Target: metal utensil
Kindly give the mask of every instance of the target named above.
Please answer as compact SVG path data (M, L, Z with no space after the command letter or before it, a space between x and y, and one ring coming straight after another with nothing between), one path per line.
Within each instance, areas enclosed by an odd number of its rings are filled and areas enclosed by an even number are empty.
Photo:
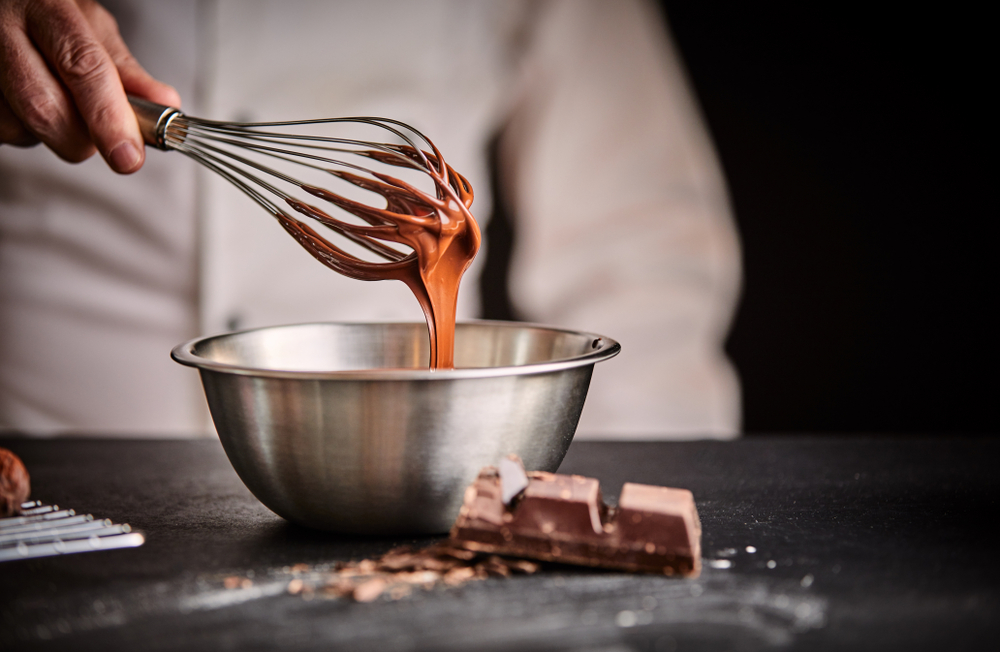
M433 335L430 365L449 368L453 363L449 337L438 338L455 322L457 284L481 245L481 232L469 209L474 199L471 184L447 164L437 147L418 131L399 121L374 117L339 118L261 123L238 123L204 120L183 114L177 109L130 98L145 140L154 146L180 151L230 181L277 219L282 228L315 258L341 275L360 280L397 280L406 283L418 301ZM335 245L295 215L303 215L327 227L382 260L370 261ZM309 202L320 199L346 213L344 220ZM332 129L332 135L320 135L322 129Z
M176 361L199 369L211 412L227 455L242 480L260 501L287 520L315 528L367 534L436 533L448 530L461 506L464 491L481 468L513 453L519 455L528 469L555 471L570 446L584 403L594 364L618 354L619 343L598 335L516 323L479 322L457 324L454 370L427 370L428 338L424 324L307 324L265 328L193 340L172 350Z
M19 517L0 518L0 562L49 556L141 546L146 540L141 533L132 531L128 524L113 524L109 519L97 520L91 515L77 515L73 509L61 509L55 505L46 505L38 501L22 503Z
M400 250L388 243L406 244L406 230L413 231L415 214L423 229L440 234L442 217L434 208L450 201L466 213L474 197L469 182L446 164L439 150L422 133L400 121L377 117L353 117L254 123L214 121L190 116L174 108L130 97L145 143L160 149L179 151L225 178L265 209L322 262L348 276L365 280L384 278L386 272L407 264L416 264L416 253ZM294 213L308 216L375 255L384 262L366 261L335 246L294 217ZM318 198L331 203L364 223L337 218L308 203Z

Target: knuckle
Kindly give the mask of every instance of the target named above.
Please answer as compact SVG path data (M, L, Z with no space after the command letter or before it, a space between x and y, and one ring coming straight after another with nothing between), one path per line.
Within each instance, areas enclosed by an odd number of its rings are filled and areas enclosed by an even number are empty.
M62 48L57 58L57 67L68 82L81 82L85 83L98 77L105 71L107 63L105 54L100 46L93 42L72 43Z
M41 93L36 93L25 97L21 108L22 120L29 130L37 134L52 134L58 130L58 126L61 122L61 108L58 101L49 94Z
M138 61L131 52L125 51L120 56L120 64L130 66L138 66L140 65Z
M24 18L23 14L19 13L12 3L4 2L0 2L0 30L5 36L17 32L23 32L24 26Z

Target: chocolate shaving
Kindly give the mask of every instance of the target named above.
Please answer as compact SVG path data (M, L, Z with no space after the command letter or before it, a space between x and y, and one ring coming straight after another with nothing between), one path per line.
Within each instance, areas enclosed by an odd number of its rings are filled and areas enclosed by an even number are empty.
M386 594L391 601L406 598L416 588L427 590L440 585L455 587L470 581L496 577L508 577L515 574L533 574L539 570L539 564L523 560L483 554L453 546L446 541L417 551L405 546L393 549L379 558L336 564L333 569L322 574L317 582L297 577L289 581L287 588L289 594L311 598L317 592L327 596L350 599L360 602L372 602ZM296 574L310 573L310 566L298 563L289 570ZM225 588L241 588L240 578L226 578Z

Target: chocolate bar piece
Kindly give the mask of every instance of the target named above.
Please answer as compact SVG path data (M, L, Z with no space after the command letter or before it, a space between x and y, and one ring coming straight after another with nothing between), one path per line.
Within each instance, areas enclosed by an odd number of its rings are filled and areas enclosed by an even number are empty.
M527 486L512 500L503 500L511 493L503 465L500 472L494 467L485 467L466 491L463 506L451 532L451 543L471 550L557 562L625 570L696 577L701 571L700 548L701 527L692 493L686 490L630 483L624 484L617 509L605 506L597 479L540 472L529 472Z

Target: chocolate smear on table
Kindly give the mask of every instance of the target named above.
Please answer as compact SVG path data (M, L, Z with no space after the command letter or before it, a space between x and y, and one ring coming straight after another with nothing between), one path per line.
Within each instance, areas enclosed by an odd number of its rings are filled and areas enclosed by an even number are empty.
M508 461L501 468L485 467L466 492L463 506L451 532L451 543L470 550L556 562L630 571L696 577L701 571L701 527L692 493L686 490L631 483L625 483L616 508L609 507L603 502L598 481L592 478L540 472L527 472L528 483L518 495L510 498L511 491L505 487L510 475L516 475Z
M20 513L20 507L22 503L26 502L30 495L30 477L22 461L12 452L4 448L0 448L0 518L12 516Z

